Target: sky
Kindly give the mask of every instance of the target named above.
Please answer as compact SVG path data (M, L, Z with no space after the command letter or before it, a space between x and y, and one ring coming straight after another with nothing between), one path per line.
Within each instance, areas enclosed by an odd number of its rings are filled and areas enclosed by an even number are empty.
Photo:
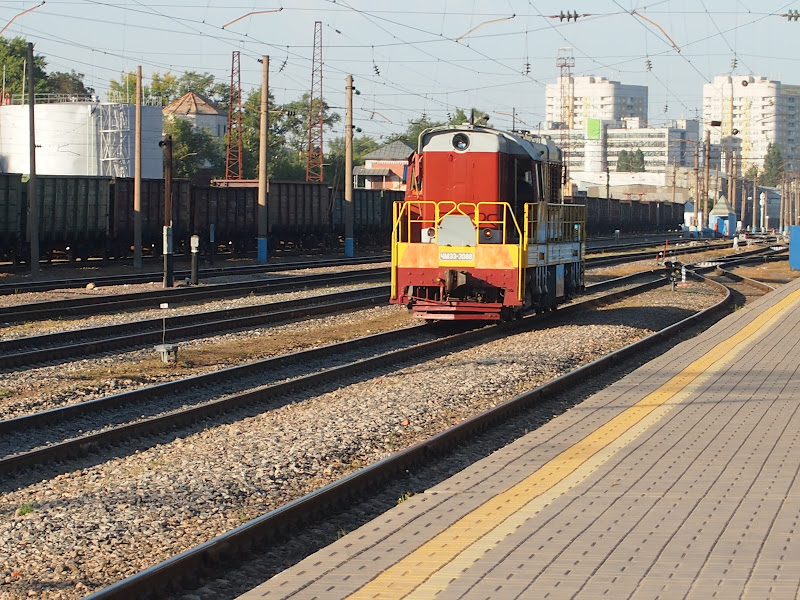
M0 1L0 20L5 38L25 37L47 61L46 71L77 71L103 100L111 82L142 65L146 85L154 73L211 72L219 82L230 83L232 53L239 50L243 94L261 85L261 56L270 56L270 88L278 103L291 102L310 90L315 22L321 22L324 101L344 116L346 75L352 74L359 94L354 99L354 125L378 140L403 131L423 114L434 120L444 120L457 109L478 108L490 116L492 126L510 129L514 112L518 128L536 129L545 118L545 84L556 82L560 70L555 64L560 53L574 56L573 75L594 75L649 88L648 124L657 127L672 119L701 117L703 85L718 75L751 74L800 85L800 21L781 16L800 10L800 1L755 0L602 0L562 2L534 0L221 0L86 0ZM325 136L342 136L342 124ZM578 14L578 19L559 18L562 13Z

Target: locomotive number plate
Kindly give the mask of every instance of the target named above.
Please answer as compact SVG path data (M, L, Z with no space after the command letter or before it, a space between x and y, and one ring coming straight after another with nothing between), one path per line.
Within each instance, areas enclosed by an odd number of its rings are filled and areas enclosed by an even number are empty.
M440 261L474 261L474 252L463 252L441 251L440 254Z

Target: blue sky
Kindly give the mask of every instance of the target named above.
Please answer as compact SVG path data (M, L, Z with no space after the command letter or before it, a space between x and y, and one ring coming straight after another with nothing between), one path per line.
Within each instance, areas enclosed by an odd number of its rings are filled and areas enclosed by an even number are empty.
M231 51L241 51L242 88L246 91L260 85L260 55L270 56L270 85L279 103L294 100L310 87L314 22L322 22L323 58L323 92L327 103L343 112L345 77L351 73L361 94L355 100L355 124L376 139L402 130L423 112L433 119L444 119L457 108L479 107L490 115L493 126L510 127L512 108L520 121L534 129L544 118L545 86L559 76L556 60L560 47L573 47L574 75L595 75L649 87L649 124L658 125L675 118L694 118L702 106L702 85L716 75L753 73L800 85L800 57L797 52L800 23L779 15L800 9L800 2L737 0L604 0L564 2L524 0L405 0L401 3L378 0L152 0L51 0L24 15L19 15L39 2L0 1L0 23L6 24L5 37L24 36L48 61L48 70L83 72L85 82L104 96L110 81L142 64L146 80L154 73L211 72L219 81L230 82ZM578 20L553 18L562 12L578 13Z

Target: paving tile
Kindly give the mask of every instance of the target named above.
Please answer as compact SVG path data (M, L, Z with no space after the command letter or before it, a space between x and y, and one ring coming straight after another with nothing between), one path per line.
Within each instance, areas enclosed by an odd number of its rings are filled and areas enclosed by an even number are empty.
M726 370L694 381L679 403L657 409L658 418L635 436L619 438L605 426L634 413L625 411L716 347L730 348L729 338L758 319L760 314L800 289L799 279L716 323L704 333L686 341L523 438L398 507L243 597L276 598L292 586L303 591L296 598L334 598L365 578L365 571L379 572L446 530L450 545L468 537L472 542L433 579L423 573L442 561L420 554L406 572L443 598L670 598L797 598L800 587L800 461L800 340L783 332L800 330L800 306L776 318L770 333L748 341L747 349L726 366ZM484 530L480 522L465 526L458 519L535 474L533 485L554 481L537 472L560 453L588 440L599 444L597 453L582 460L592 464L579 479L553 484L553 492L530 503L533 493L527 483L504 495L493 513L507 515Z

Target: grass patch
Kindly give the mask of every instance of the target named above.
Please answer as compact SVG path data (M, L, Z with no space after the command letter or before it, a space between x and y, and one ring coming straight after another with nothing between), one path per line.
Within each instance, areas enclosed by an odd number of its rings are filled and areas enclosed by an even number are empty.
M33 504L27 504L27 503L20 506L16 509L16 514L19 516L23 516L28 514L34 511L37 505Z
M397 505L401 504L409 499L413 496L413 492L406 492L406 493L399 497L397 501Z

